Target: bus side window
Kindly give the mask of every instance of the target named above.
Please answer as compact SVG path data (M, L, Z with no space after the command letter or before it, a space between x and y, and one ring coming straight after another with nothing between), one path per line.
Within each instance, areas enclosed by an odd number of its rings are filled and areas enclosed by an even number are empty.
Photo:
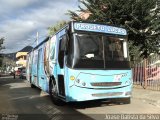
M55 45L52 45L52 47L50 51L50 59L52 60L56 58L54 58L55 56Z

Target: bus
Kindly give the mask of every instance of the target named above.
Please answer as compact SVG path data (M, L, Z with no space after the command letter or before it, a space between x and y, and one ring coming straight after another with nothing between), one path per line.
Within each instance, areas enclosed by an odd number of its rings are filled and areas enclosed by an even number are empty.
M133 82L132 77L132 73L130 65L127 43L127 33L126 29L119 27L98 23L85 22L75 21L71 21L60 30L52 36L47 38L38 45L28 54L27 63L27 79L31 85L31 87L38 87L49 94L54 104L58 104L62 102L83 101L97 100L114 99L114 98L122 100L122 102L129 104L130 102Z

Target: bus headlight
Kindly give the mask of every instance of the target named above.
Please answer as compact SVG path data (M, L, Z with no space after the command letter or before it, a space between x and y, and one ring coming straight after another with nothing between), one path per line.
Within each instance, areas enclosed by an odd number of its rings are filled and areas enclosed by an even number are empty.
M80 83L80 79L77 79L76 82L79 83Z
M131 84L131 80L128 80L124 83L127 85Z
M122 78L123 77L127 76L127 73L123 73L125 74L122 74Z
M70 76L70 80L73 80L71 81L75 80L75 77L74 76Z
M87 84L84 82L81 84L84 86Z

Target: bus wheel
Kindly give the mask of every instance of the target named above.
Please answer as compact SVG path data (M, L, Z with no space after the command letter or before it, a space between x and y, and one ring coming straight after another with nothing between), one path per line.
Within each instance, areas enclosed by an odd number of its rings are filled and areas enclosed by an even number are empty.
M130 97L128 98L119 98L111 99L112 101L113 102L117 104L130 104L131 102L131 98Z
M130 104L131 102L131 98L130 97L128 98L122 98L118 99L117 103L122 104Z
M30 87L33 88L35 88L35 84L34 86L32 83L30 83Z
M131 102L131 98L130 97L128 98L124 98L123 101L124 104L130 104Z
M64 102L58 98L58 93L57 86L55 80L51 78L50 81L49 87L49 91L50 97L52 101L55 105L61 106L64 105Z

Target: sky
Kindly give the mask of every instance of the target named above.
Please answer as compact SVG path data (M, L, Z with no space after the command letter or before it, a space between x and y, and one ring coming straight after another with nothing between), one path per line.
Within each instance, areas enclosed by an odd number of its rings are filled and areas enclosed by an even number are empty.
M36 38L36 34L38 31L39 35L39 38L44 39L47 35L47 28L51 26L56 24L59 21L66 20L70 20L70 17L66 14L68 10L76 11L78 8L79 3L78 0L0 0L0 38L3 37L5 38L4 45L6 49L2 50L1 53L11 53L16 52L21 49L28 45L32 45Z

